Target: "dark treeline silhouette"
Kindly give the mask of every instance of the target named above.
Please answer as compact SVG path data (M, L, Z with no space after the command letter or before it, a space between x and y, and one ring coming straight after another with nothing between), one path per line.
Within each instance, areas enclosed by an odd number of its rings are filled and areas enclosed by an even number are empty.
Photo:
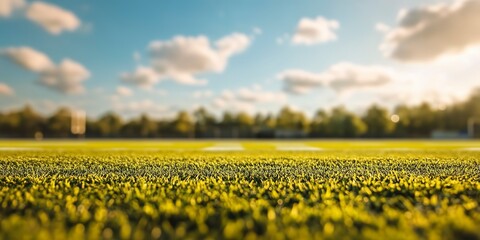
M226 112L218 119L204 108L199 108L192 114L183 111L178 113L174 119L168 120L154 120L145 114L132 120L126 121L117 114L112 112L107 113L97 119L86 119L86 134L82 137L91 138L300 138L304 137L321 138L419 138L430 137L434 132L458 134L453 136L467 136L468 122L475 118L480 119L480 89L476 89L468 100L451 105L443 109L435 109L426 103L415 106L400 105L392 113L380 106L373 105L361 116L348 111L343 107L336 107L330 111L318 110L312 119L307 118L303 113L284 106L277 115L266 115L258 114L254 116L242 112L237 114ZM35 137L58 138L76 137L71 132L71 111L66 108L61 108L52 115L45 117L35 111L28 105L22 109L4 113L0 113L0 137L7 138L31 138ZM477 138L480 131L477 123L474 131Z

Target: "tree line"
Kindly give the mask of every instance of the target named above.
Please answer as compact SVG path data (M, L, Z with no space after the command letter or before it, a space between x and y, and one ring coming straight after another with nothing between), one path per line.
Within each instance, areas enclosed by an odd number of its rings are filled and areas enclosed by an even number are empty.
M178 112L175 118L156 120L144 114L137 118L126 120L114 112L109 112L96 119L86 119L86 134L80 137L93 138L283 138L302 138L306 137L317 138L415 138L430 137L434 130L450 131L466 135L468 128L467 123L469 119L480 118L480 89L476 89L470 97L465 101L453 104L437 110L427 103L423 103L415 106L399 105L391 113L385 108L378 105L372 105L361 115L355 114L340 106L329 111L318 110L312 118L308 118L303 112L284 107L276 115L270 114L257 114L252 116L244 112L236 113L226 112L219 118L204 108L200 108L190 114L185 111ZM79 137L71 134L71 111L67 108L60 108L53 114L49 116L43 116L28 105L20 109L8 112L0 113L0 138L31 138L35 137L56 138ZM477 125L476 135L480 132Z

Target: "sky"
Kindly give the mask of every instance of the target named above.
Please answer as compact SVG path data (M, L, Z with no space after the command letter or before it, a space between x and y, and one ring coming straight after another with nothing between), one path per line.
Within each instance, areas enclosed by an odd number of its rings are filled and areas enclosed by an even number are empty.
M61 106L84 110L93 118L113 110L125 117L133 117L144 113L157 118L170 117L180 110L192 111L201 106L217 114L223 111L257 113L275 113L285 105L311 115L318 109L329 109L341 105L354 112L360 113L373 103L393 109L398 104L413 105L429 101L436 109L466 99L474 88L480 84L480 31L480 0L457 0L451 1L429 0L344 0L338 1L316 0L248 0L236 1L214 0L180 1L171 0L151 1L90 1L84 0L52 1L0 0L0 111L8 111L29 104L42 113L49 114Z

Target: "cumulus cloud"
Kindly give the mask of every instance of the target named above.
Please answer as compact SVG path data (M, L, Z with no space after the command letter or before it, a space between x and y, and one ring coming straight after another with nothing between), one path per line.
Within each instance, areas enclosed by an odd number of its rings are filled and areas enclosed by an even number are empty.
M132 96L133 94L132 90L130 88L122 86L118 86L116 90L116 94L120 96Z
M20 9L25 6L25 1L23 0L0 0L0 17L9 17L16 9Z
M287 96L282 92L264 90L259 85L253 85L255 86L242 88L234 91L230 90L225 90L218 96L214 99L212 103L213 107L227 110L232 111L243 111L252 113L259 104L281 104L286 102Z
M42 2L35 2L30 4L26 12L26 17L33 22L37 24L43 28L48 32L54 35L58 35L64 31L73 31L79 28L81 24L81 22L73 12L66 10L54 5Z
M10 96L14 95L14 90L9 86L3 83L0 83L0 95L5 95Z
M117 98L113 99L112 106L115 111L123 114L130 117L137 116L140 114L147 114L152 117L158 118L173 117L175 113L175 109L169 106L159 104L149 99L137 101L131 101L125 102L119 101L121 100Z
M237 101L224 101L226 100L219 98L217 98L213 100L212 105L215 109L220 109L225 110L231 112L244 112L253 113L255 110L255 105L252 104L247 102Z
M284 89L288 92L298 94L303 94L309 92L311 89L322 86L325 86L326 84L327 77L321 74L312 73L304 70L298 69L291 69L283 72L278 75L278 79L284 82Z
M388 30L389 32L391 28L387 25L385 23L379 22L375 24L375 30L382 33L388 33Z
M433 74L428 74L428 79L432 81L425 81L426 78L425 73L419 73L411 74L411 72L405 73L400 72L399 74L403 74L404 76L395 81L380 87L371 90L368 95L371 98L375 99L375 102L379 102L383 105L394 107L399 104L416 105L427 102L432 106L436 108L441 107L465 100L469 97L471 90L479 86L478 83L456 84L456 81L450 78L442 78ZM428 68L428 72L434 70Z
M47 69L40 74L39 83L43 85L63 93L70 94L84 93L84 87L81 83L90 77L90 73L85 67L78 63L70 59L64 59L60 64Z
M291 40L293 44L300 45L311 45L333 41L337 39L337 36L335 32L341 25L335 20L330 20L325 18L321 16L317 16L319 17L313 19L307 18L302 18L299 22L296 31Z
M213 96L214 95L213 91L209 90L205 90L201 91L197 91L193 92L192 97L196 99L209 98Z
M381 86L393 80L393 74L391 70L380 66L363 66L345 62L336 64L325 71L320 73L314 73L296 69L287 70L279 74L278 77L284 84L285 91L297 94L305 94L315 88L322 87L328 87L338 92L342 92L354 89L373 87Z
M271 102L283 102L287 99L286 98L285 94L281 92L273 92L264 90L260 88L241 88L236 92L235 97L237 99L241 101L254 103Z
M51 61L49 57L45 54L29 47L18 47L16 48L7 48L2 50L2 54L8 57L12 61L26 70L33 72L38 73L39 78L38 80L40 84L60 92L68 94L74 94L84 92L83 82L90 77L90 72L82 65L71 59L64 59L60 64L56 65Z
M172 78L180 83L189 84L201 84L206 81L195 79L194 75L207 72L222 72L225 68L230 57L245 50L248 46L250 42L249 38L242 34L236 33L218 40L215 44L216 49L211 46L209 39L203 36L197 37L187 37L179 36L170 41L165 42L159 41L154 42L150 45L150 49L152 56L152 61L153 65L158 72Z
M122 73L120 77L123 82L131 84L140 87L144 89L151 89L156 83L160 81L160 77L156 71L149 67L141 66L139 66L134 72L130 73Z
M219 98L226 101L239 101L252 103L277 102L283 102L286 100L286 96L283 92L279 92L264 90L258 86L253 86L249 88L244 87L239 89L235 91L228 90L224 90L221 94Z
M40 72L53 66L54 65L47 55L43 53L29 47L20 47L16 48L7 48L1 51L3 54L7 56L10 60L27 70L35 72Z
M436 4L417 8L403 10L399 13L397 26L387 31L383 42L380 48L384 55L397 60L405 62L428 62L433 61L445 55L456 54L462 52L470 47L480 45L480 1L476 0L456 0L452 2Z
M199 79L197 76L201 74L212 73L220 73L224 71L231 57L240 53L246 50L250 44L251 40L246 34L234 33L220 39L213 43L205 36L191 37L179 36L167 41L154 41L149 46L149 51L151 63L151 67L141 67L132 73L124 73L121 77L123 81L128 82L145 87L150 87L162 79L171 79L181 84L190 85L203 85L207 83L207 79Z

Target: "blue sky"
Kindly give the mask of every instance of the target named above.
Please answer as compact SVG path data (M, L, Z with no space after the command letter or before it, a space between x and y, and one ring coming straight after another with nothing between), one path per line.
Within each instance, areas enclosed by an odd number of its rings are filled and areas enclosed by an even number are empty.
M3 10L0 3L0 86L0 110L7 110L29 103L41 111L48 113L60 106L85 109L90 116L96 116L110 110L116 111L127 117L146 112L156 117L169 116L179 109L191 110L202 105L213 111L277 112L280 107L288 105L311 114L317 109L343 105L356 112L361 112L370 104L377 103L392 107L401 103L414 104L427 100L438 107L465 98L473 87L480 85L478 79L479 72L474 67L480 59L477 48L479 36L469 36L467 40L448 39L440 43L441 47L424 54L412 54L411 51L421 52L444 36L458 30L446 28L436 33L410 28L400 19L410 19L423 18L433 30L440 21L432 20L427 13L438 13L434 6L442 6L450 12L440 18L444 21L460 22L459 16L468 16L467 5L477 6L477 0L463 1L411 1L353 0L331 1L310 0L298 1L275 0L263 1L254 0L234 1L217 0L193 1L42 1L0 0L11 7ZM168 70L166 65L176 64L175 55L184 48L198 49L198 36L205 36L214 51L216 41L226 38L236 33L246 38L247 44L240 38L229 41L235 52L217 59L222 64L203 68L187 75L196 79L205 79L207 84L186 84L176 75L183 74L178 67ZM66 91L63 83L54 87L48 85L43 77L47 75L54 81L76 81L65 75L62 69L72 69L61 64L64 59L71 59L75 68L81 65L81 90ZM18 50L23 46L48 56L51 67L33 71L18 63L21 56L33 61L29 55L21 55ZM292 40L300 32L302 18L318 25L319 32L304 37L312 37L310 45ZM151 69L157 80L147 86L141 85L133 74L138 66ZM158 50L158 57L152 57L151 43L156 41L171 44ZM395 39L399 30L407 28L411 37ZM191 39L190 43L177 47L176 37ZM336 22L337 27L324 27L321 22ZM61 27L48 25L51 19L60 22ZM395 49L388 52L380 47L389 44ZM334 39L329 39L321 29L333 34ZM475 23L467 24L467 30L475 30ZM46 12L53 6L61 11Z

